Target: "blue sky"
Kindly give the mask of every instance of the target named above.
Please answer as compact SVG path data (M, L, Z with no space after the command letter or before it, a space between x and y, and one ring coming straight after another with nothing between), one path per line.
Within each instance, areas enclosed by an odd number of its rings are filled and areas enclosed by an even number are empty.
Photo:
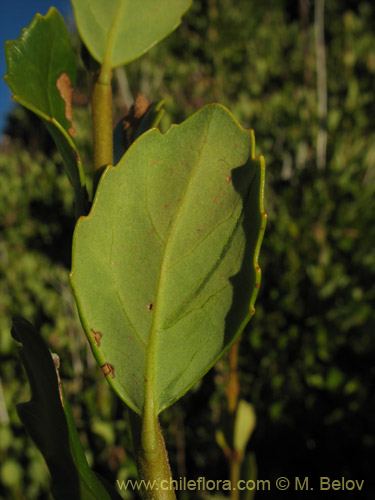
M4 128L6 114L8 113L12 106L11 92L2 77L6 72L6 66L4 56L4 44L6 40L12 40L18 38L22 29L29 25L35 14L38 13L45 15L51 6L56 7L65 18L71 21L73 17L71 5L69 0L0 0L0 35L1 41L0 74L1 74L0 83L0 136Z

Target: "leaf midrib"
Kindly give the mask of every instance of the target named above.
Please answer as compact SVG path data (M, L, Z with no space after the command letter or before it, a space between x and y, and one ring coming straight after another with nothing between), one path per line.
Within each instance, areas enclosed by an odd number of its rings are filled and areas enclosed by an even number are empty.
M178 227L178 223L185 199L196 173L197 168L200 163L201 156L210 125L211 115L207 121L206 129L201 140L201 146L198 153L197 158L190 172L189 178L187 182L175 215L171 224L167 235L165 239L165 243L164 250L157 281L155 298L153 319L151 324L150 331L151 334L156 332L160 326L158 323L159 322L158 313L160 309L158 306L159 302L159 296L160 292L163 288L163 281L165 280L166 272L165 268L166 264L169 244L172 239L176 227Z
M105 45L105 49L103 58L102 69L103 73L110 73L113 66L112 62L113 56L113 51L116 43L116 39L118 31L118 27L122 18L122 12L128 0L119 0L119 3L115 11L110 28L109 29L107 39Z
M201 155L206 141L212 117L212 112L210 109L210 115L207 121L206 128L201 137L201 146L194 164L190 172L189 178L182 195L180 204L171 224L167 235L165 239L165 245L157 281L154 305L154 312L151 325L149 331L145 372L145 376L148 382L145 392L145 399L144 408L148 407L146 400L152 398L152 402L149 400L150 406L154 411L155 396L154 385L154 356L157 337L156 334L160 325L159 313L160 309L159 304L160 302L159 297L164 287L166 258L168 251L168 245L171 240L179 221L180 216L188 190L196 173L198 165L200 164Z

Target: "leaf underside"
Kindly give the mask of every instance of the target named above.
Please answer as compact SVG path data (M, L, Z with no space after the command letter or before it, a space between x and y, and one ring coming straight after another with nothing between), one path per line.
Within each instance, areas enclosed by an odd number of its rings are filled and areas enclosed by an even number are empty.
M12 98L39 116L44 122L52 136L64 160L68 177L75 191L77 202L82 203L84 180L84 175L74 139L74 131L72 123L71 104L72 87L76 78L76 68L75 57L70 41L70 37L62 17L54 7L44 16L37 14L28 27L24 29L18 39L6 42L5 47L5 54L7 66L7 74L4 78L14 94Z
M146 384L153 397L156 414L182 396L215 362L237 338L254 312L254 303L260 283L260 271L257 260L265 223L263 208L264 163L263 157L255 158L253 134L240 126L226 109L219 105L209 105L178 126L172 126L165 135L154 129L141 136L130 148L116 167L108 167L101 179L91 213L79 220L74 235L71 279L82 322L96 358L114 389L123 400L139 414L143 413Z
M182 15L187 11L191 4L191 0L143 0L139 2L124 0L98 0L94 2L90 0L72 0L75 17L80 35L90 53L99 63L103 63L108 49L108 61L111 68L123 65L137 58L170 33L180 24Z

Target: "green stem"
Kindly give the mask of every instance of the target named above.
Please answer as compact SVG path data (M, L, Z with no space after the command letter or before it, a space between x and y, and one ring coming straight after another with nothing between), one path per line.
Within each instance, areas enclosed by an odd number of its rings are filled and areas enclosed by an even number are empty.
M237 487L238 482L240 478L241 463L243 458L241 454L234 448L233 437L236 416L236 412L238 405L238 400L240 389L238 373L238 360L239 346L241 338L240 338L229 351L229 377L226 391L228 406L228 415L232 432L231 452L228 454L229 460L230 477L232 486L237 489L232 489L230 499L233 500L239 500L240 496Z
M176 500L172 480L172 476L169 464L168 457L161 429L157 417L154 422L154 427L156 435L151 438L152 447L150 447L149 439L145 438L145 423L136 415L130 411L130 418L134 450L136 455L139 478L149 485L149 488L142 490L144 500Z
M120 1L113 19L106 42L106 46L99 76L94 86L92 97L92 112L93 130L94 152L94 193L103 171L107 165L113 164L113 135L112 112L112 90L111 85L112 55L115 44L118 28L121 21L121 12L125 5L126 1Z
M231 455L230 466L230 478L233 489L232 488L231 493L230 500L239 500L240 496L239 495L239 490L237 489L237 485L240 479L240 473L242 458L239 453L235 450L233 450Z
M106 166L113 163L113 135L112 112L112 91L110 79L103 67L98 79L95 83L92 95L92 112L93 134L94 158L94 192L101 176Z

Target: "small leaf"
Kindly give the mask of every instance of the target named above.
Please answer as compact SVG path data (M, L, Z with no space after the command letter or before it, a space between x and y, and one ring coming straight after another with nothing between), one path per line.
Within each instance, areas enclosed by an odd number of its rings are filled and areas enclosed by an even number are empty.
M80 35L92 56L101 64L106 63L110 69L126 64L140 56L175 29L180 23L182 15L187 11L191 4L191 0L144 0L140 2L125 0L98 0L94 1L86 0L72 0L75 17Z
M69 405L65 397L51 354L37 330L28 322L21 318L13 318L12 337L23 345L19 349L19 353L29 379L32 392L32 396L29 402L16 405L21 420L26 429L44 456L52 477L52 493L55 500L65 500L69 498L83 500L117 500L122 499L115 490L108 492L97 477L89 468L74 424ZM63 408L61 397L64 403Z
M69 35L62 17L54 7L44 16L37 14L29 26L23 30L18 40L5 42L5 54L7 66L7 73L5 80L14 94L13 98L28 109L34 112L42 119L53 138L63 158L69 180L75 190L76 200L80 213L84 213L85 195L85 179L74 138L74 130L72 122L71 95L76 76L75 56L71 44Z
M116 167L108 167L99 185L91 213L78 221L74 235L71 279L82 322L96 358L111 385L121 398L138 414L143 414L145 399L151 401L156 414L181 397L220 357L236 340L254 312L254 303L260 283L260 270L257 259L265 225L263 207L264 159L255 157L253 134L240 126L226 109L219 105L208 105L180 126L172 126L164 136L156 129L150 130L136 140Z
M216 441L218 445L222 450L224 453L225 454L226 454L230 448L227 442L224 434L222 430L217 430L215 434Z
M236 451L242 454L243 453L250 438L255 428L256 424L256 417L253 406L245 401L240 399L237 409L234 427L234 437L233 444Z

